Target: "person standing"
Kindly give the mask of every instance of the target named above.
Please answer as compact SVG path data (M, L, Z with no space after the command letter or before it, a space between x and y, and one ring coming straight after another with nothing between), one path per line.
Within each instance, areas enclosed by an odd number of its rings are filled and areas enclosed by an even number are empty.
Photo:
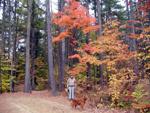
M68 78L67 82L68 96L69 100L71 100L75 98L75 92L76 82L75 77L72 76Z

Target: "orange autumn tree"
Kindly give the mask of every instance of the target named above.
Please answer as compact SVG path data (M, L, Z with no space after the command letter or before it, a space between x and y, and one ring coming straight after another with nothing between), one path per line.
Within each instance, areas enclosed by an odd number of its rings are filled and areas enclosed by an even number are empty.
M121 92L123 88L127 81L128 83L128 78L129 76L132 80L134 73L132 64L130 64L130 60L134 58L136 55L137 54L128 50L128 45L124 44L125 43L121 40L120 39L122 36L121 32L119 32L120 26L119 28L120 24L118 21L110 21L105 24L104 27L103 35L98 38L97 39L97 40L89 42L89 44L86 44L82 46L82 47L78 49L78 54L73 55L68 58L74 59L75 58L79 60L79 63L73 68L69 70L69 73L72 75L78 75L86 71L87 66L86 64L88 63L94 66L98 66L102 64L105 65L107 72L106 76L110 79L108 81L110 93L112 97L112 102L115 103L121 98ZM99 54L103 54L103 58L99 58Z
M85 35L90 32L93 31L97 30L98 26L95 25L96 19L92 17L88 14L88 12L86 8L80 4L81 3L75 0L66 0L66 5L64 7L62 12L57 12L59 13L54 14L53 21L54 24L64 29L63 30L63 31L59 33L58 34L57 36L53 38L53 42L58 42L64 39L65 38L69 38L67 37L74 38L75 38L74 33L75 35L75 30L77 30L82 31L84 35Z
M113 22L108 22L104 25L105 27L103 33L103 35L98 38L97 39L97 40L89 42L89 44L84 44L78 49L77 50L79 54L76 54L69 57L71 59L77 58L78 59L80 63L79 66L82 66L86 68L86 64L88 63L92 65L99 65L104 64L108 66L112 66L116 64L116 62L129 60L130 59L133 57L134 53L129 51L128 49L128 45L124 44L124 42L118 38L122 35L121 34L119 31L119 26L118 28L119 22L115 21L111 21ZM72 70L70 70L70 74L75 75L79 75L77 74L81 73L72 68ZM101 59L99 58L99 54L103 54L105 55L103 59ZM82 71L84 71L83 68ZM77 68L76 66L75 68Z

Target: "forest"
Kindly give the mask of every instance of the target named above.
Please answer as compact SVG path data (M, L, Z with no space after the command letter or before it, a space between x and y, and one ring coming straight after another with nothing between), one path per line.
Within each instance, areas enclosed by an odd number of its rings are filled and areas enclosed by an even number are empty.
M150 113L150 0L0 0L0 113ZM71 77L75 78L75 99L68 101L68 78ZM83 103L84 97L86 97L85 101Z

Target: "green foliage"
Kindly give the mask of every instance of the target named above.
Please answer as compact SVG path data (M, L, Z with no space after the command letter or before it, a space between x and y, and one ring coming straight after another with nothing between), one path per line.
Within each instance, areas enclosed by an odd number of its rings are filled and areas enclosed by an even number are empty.
M132 95L135 99L135 102L139 103L143 102L143 97L147 95L149 95L144 91L143 86L144 85L138 84L135 88L135 90L132 94Z
M132 103L129 101L120 101L118 104L119 107L122 108L130 108Z
M44 59L44 57L38 57L35 61L36 73L37 77L41 78L39 77L41 77L45 79L47 79L48 75L47 77L48 73L47 64Z
M79 79L85 80L86 79L86 75L85 77L86 73L81 73L77 76L77 80L81 80Z
M9 75L3 75L2 78L2 92L10 91L10 82Z
M45 88L45 84L40 82L36 87L35 90L40 91L40 90L44 90Z
M1 65L1 68L0 66L1 69L0 68L1 71L1 77L2 85L1 83L2 87L2 92L5 92L10 91L10 74L11 70L15 70L12 68L11 67L10 63L11 65L10 61L11 60L9 60L4 57L0 56L1 58L1 63L0 61Z

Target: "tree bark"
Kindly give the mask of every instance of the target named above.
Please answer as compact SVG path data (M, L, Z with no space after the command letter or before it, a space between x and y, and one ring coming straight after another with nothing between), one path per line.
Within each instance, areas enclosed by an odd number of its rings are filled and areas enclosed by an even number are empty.
M12 1L8 0L8 4L9 18L9 32L8 45L8 58L11 59L11 72L10 79L11 77L10 82L10 92L14 92L14 80L13 82L14 78L13 74L14 70L13 59L13 55L11 58L11 46L12 48L11 42L14 43L12 37L12 29L11 20L12 22L11 17L11 11L12 13L11 6L11 2Z
M30 39L31 43L31 54L30 52L31 56L31 80L32 90L36 89L35 88L35 80L34 82L35 78L35 74L34 76L35 68L35 62L34 64L35 60L34 62L35 58L35 47L34 49L35 43L35 29L33 26L32 28L31 32L32 30L31 35L31 41ZM33 15L32 14L32 16L33 16Z
M35 27L35 21L36 17L35 10L36 5L35 7L36 3L35 5L35 0L33 0L32 7L32 15L31 19L32 17L31 24L31 37L30 42L31 42L30 46L31 48L30 52L31 56L31 80L32 90L36 89L35 88L35 50L36 52L35 48L36 42L36 38L37 38L39 37L35 37L36 28Z
M47 16L46 14L47 24L47 34L48 48L48 74L49 74L48 78L49 76L48 81L51 83L49 83L52 90L52 93L54 97L56 94L56 88L55 83L56 85L55 80L54 74L53 59L53 52L52 41L51 26L51 22L50 7L50 1L48 0L46 2L46 8L47 12L46 10L47 14L46 12Z
M133 11L134 6L133 2L134 0L129 1L131 2L130 5L131 3L130 7L129 18L129 20L134 20L135 19L134 14L134 9ZM133 51L137 51L137 44L136 39L131 39L129 40L130 42L130 50ZM138 69L138 65L137 58L136 58L134 59L133 60L134 68L134 72L136 76L139 74ZM133 22L131 23L132 29L131 27L130 33L136 34L134 27L135 26Z
M16 12L18 3L17 0L15 0L15 5L14 18L14 37L13 50L13 61L15 66L16 66L16 62L17 56L16 50L17 46L16 48L17 36L17 25L18 25Z
M30 93L31 91L31 82L30 67L30 37L31 25L31 21L32 7L32 0L28 0L28 14L27 27L27 31L26 46L26 58L25 73L25 90L23 90L27 93Z
M102 34L102 23L101 10L102 12L101 7L101 0L97 0L97 6L98 20L99 27L98 31L98 35L101 36ZM103 85L103 80L104 82L103 78L104 79L103 75L104 77L103 72L103 65L100 65L99 68L100 84ZM101 53L100 55L100 59L101 59L103 55Z
M2 92L2 77L1 64L1 54L0 56L0 95ZM1 52L2 52L2 51L1 50Z
M126 13L128 20L130 19L129 6L128 5L129 1L127 0L126 1Z
M5 0L3 0L3 8L2 21L2 53L6 54L5 53L5 13L6 5Z
M62 91L64 90L64 81L65 67L65 39L60 42L59 43L59 47L58 45L59 49L59 72L58 70L59 78L59 90ZM64 6L64 0L59 0L58 6L59 4L58 8L59 6L59 11L62 11ZM63 28L59 28L60 30L58 31L62 32L63 30Z
M98 30L98 35L101 36L102 34L102 23L101 10L101 1L99 0L97 0L97 6L98 18L99 29Z

